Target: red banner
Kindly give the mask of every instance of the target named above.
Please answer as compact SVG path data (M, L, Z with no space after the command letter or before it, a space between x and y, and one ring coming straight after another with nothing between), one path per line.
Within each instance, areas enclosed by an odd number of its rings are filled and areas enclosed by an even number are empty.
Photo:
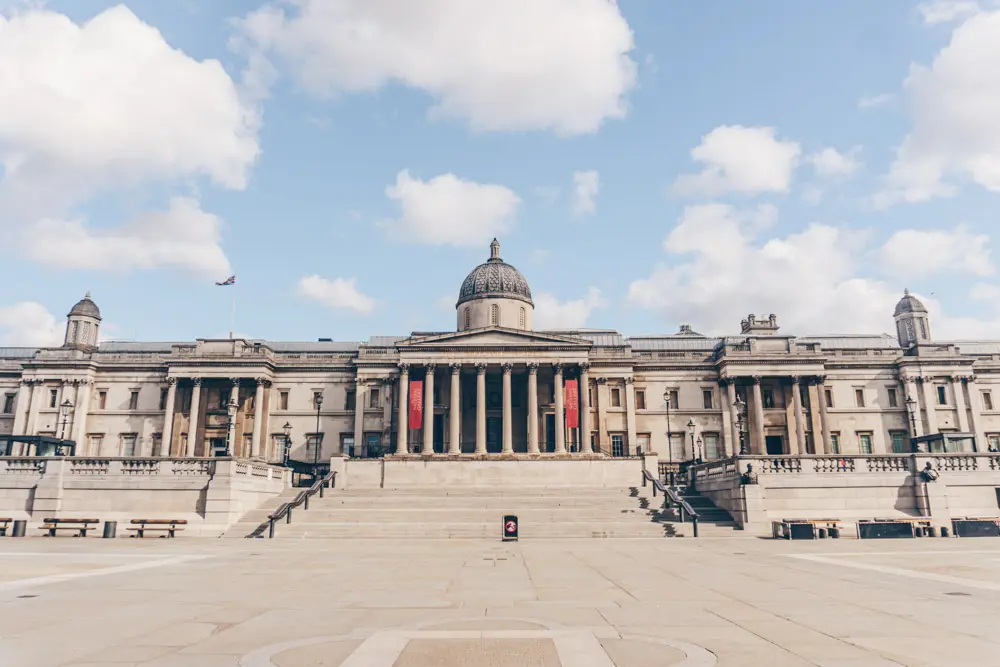
M574 379L565 381L565 396L566 426L569 428L575 428L579 427L579 411L578 388L578 381Z
M423 397L423 380L414 380L410 382L409 393L409 429L418 429L422 427Z

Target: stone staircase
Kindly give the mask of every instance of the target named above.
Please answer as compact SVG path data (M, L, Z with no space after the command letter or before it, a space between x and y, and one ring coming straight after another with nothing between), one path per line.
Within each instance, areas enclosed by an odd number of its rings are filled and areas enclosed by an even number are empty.
M508 513L519 516L519 538L654 538L691 535L691 526L662 511L662 497L652 498L650 486L621 489L567 488L529 488L507 489L450 487L437 489L326 489L324 498L311 497L309 511L300 507L292 510L292 523L279 522L276 527L277 538L380 539L500 539L502 517ZM292 489L258 509L250 512L226 532L225 537L245 537L283 503L292 500L300 490ZM717 523L711 520L699 526L700 535L707 536L714 531L733 533L727 514L715 508ZM699 512L712 513L704 504L708 500L699 496Z
M708 498L702 495L693 489L684 487L676 489L679 494L699 516L699 537L717 537L737 535L732 517L727 511L718 507ZM660 511L660 520L680 536L692 536L693 528L690 519L682 523L679 508L672 508ZM657 505L662 508L662 498L657 497Z

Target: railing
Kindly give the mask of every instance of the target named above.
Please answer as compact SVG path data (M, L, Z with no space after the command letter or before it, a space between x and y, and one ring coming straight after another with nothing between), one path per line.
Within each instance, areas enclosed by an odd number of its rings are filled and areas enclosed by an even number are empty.
M286 523L291 523L293 509L302 505L304 510L309 510L309 498L318 493L323 498L323 490L329 482L330 488L335 488L336 471L331 471L315 482L309 488L302 491L290 502L284 503L274 512L268 515L267 520L261 524L245 537L250 538L263 538L263 532L267 530L269 539L275 536L275 523L284 517Z
M651 474L648 470L644 470L642 481L644 488L647 484L647 482L652 484L654 499L658 490L664 494L664 508L672 506L679 508L681 522L685 523L687 518L691 519L692 524L693 536L698 538L698 523L700 516L672 487L664 485L662 481Z

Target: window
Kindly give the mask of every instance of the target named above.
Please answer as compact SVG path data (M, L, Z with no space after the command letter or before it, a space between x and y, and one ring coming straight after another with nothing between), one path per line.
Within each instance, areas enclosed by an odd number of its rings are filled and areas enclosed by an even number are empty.
M1000 451L1000 433L987 433L986 436L989 451L993 451L995 452Z
M220 389L218 395L217 408L222 410L226 409L228 404L229 398L228 392Z
M713 409L714 405L713 396L713 391L710 389L703 389L703 409Z
M872 439L872 433L862 433L858 432L859 444L859 449L861 454L873 454Z
M635 394L636 398L636 408L639 410L646 410L645 390L636 390Z
M526 328L526 309L523 307L521 307L519 313L519 328L523 330Z
M985 410L990 411L994 410L992 398L990 391L982 391L982 397Z
M862 408L865 407L865 398L863 389L855 389L855 393L856 407Z
M101 451L103 442L103 435L90 435L88 438L88 447L89 455L94 456L100 456L104 453Z
M464 309L464 328L469 330L471 319L470 309L467 305Z
M498 304L493 304L490 309L491 317L491 325L496 326L500 325L500 308Z
M381 407L381 397L379 388L372 388L369 392L369 409L377 409Z
M624 448L624 436L621 434L611 434L612 457L622 457L626 455Z
M159 404L159 410L166 410L167 404L168 393L168 389L161 389Z
M80 342L84 344L90 344L90 323L84 321L82 328L82 334L80 338Z
M131 457L136 455L137 434L124 434L121 436L122 442L122 456L127 457Z
M151 457L157 457L161 456L162 440L162 434L158 433L152 434L152 450Z
M830 445L832 454L840 454L840 436L839 432L832 432L830 435L831 440Z
M683 433L671 433L669 438L670 456L672 461L680 461L686 459L685 448L685 438Z
M129 405L128 409L133 411L138 409L138 404L139 392L134 390L130 392Z
M310 433L312 434L306 434L306 455L311 461L316 455L318 447L321 453L322 446L323 434Z
M669 390L669 409L678 409L679 405L678 396L678 390Z
M938 405L947 405L946 394L946 390L943 385L939 385L936 387L937 395L937 401Z
M319 410L321 408L323 400L323 395L321 391L313 391L312 404L313 409ZM354 394L353 390L348 390L349 396L347 400L350 405L350 409L353 409L354 399Z
M107 391L99 391L97 395L98 401L98 409L102 410L106 409L107 397Z
M888 387L888 399L889 407L894 408L898 408L898 401L897 390L893 387Z
M49 403L49 408L57 408L58 390L53 389L50 390Z
M589 391L589 406L597 406L597 391L596 386L591 386L588 391Z
M770 388L762 388L762 396L763 408L767 409L771 409L775 407L774 396L773 390Z
M715 460L721 458L721 452L719 446L719 436L715 433L702 433L703 447L703 456L704 460Z
M279 391L279 410L286 411L288 410L289 391Z
M621 390L618 388L612 388L610 396L611 407L621 408Z
M637 434L636 450L636 454L647 453L650 451L650 434L646 433Z
M909 449L907 445L907 433L904 431L890 431L890 437L892 445L892 453L907 453Z
M14 409L16 394L7 394L4 399L3 412L5 414L9 414L13 413Z
M828 408L833 408L832 390L827 388L824 391L824 396L827 409Z

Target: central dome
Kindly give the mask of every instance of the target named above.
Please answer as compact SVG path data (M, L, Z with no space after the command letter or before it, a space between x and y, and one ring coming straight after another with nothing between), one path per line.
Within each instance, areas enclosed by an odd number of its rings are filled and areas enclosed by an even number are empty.
M466 302L480 299L503 298L521 300L533 306L530 289L524 276L513 266L504 262L499 255L499 242L495 238L491 244L491 256L489 260L473 269L463 282L457 304L459 306Z

